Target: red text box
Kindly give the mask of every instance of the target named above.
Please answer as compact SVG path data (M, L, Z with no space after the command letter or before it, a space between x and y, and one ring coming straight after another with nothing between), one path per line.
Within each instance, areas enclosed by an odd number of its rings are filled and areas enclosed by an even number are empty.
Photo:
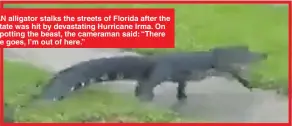
M0 46L4 48L174 48L174 9L5 9L0 11Z

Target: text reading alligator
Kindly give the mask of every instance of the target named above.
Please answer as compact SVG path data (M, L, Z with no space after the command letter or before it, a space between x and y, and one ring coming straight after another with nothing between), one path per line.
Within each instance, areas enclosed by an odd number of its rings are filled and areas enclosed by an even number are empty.
M258 53L249 51L247 46L230 46L228 47L219 47L212 49L209 51L178 53L172 53L148 56L129 56L94 59L76 64L69 68L63 70L58 73L49 81L47 85L43 87L43 91L39 98L49 100L60 100L69 95L70 93L85 87L93 83L107 81L122 79L132 79L138 81L135 91L135 95L142 100L151 100L154 96L153 89L163 81L172 81L178 83L177 94L177 99L180 100L185 99L187 96L185 92L186 81L191 80L201 80L208 76L208 71L212 69L216 71L225 72L229 73L244 86L251 89L248 80L241 76L241 72L245 70L244 67L249 65L251 63L259 61L267 58L267 54Z

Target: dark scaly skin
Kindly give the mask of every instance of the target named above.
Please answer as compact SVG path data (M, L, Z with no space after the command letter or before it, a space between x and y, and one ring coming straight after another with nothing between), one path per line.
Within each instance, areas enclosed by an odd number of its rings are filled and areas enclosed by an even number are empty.
M248 65L255 62L267 59L267 54L256 53L254 52L250 52L246 46L234 46L232 47L228 47L216 48L212 49L212 52L203 52L181 53L175 53L163 55L154 56L156 64L152 71L147 80L139 83L135 90L135 95L139 97L142 100L148 101L153 99L154 95L153 93L153 89L162 82L169 80L173 81L178 83L177 94L177 100L183 100L187 98L185 91L186 81L191 80L199 81L208 76L206 72L211 69L215 69L217 71L225 72L229 73L236 79L245 87L251 90L251 86L249 81L240 76L240 68L234 67L238 64ZM192 77L193 70L204 75L201 77Z

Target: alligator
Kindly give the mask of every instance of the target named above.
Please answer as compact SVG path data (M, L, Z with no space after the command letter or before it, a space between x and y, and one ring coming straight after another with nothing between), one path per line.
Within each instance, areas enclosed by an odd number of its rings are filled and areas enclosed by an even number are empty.
M228 47L220 47L214 48L209 51L185 52L163 54L159 54L150 56L128 56L105 58L97 59L93 59L79 63L61 71L54 76L43 89L43 90L40 96L41 99L46 99L55 101L60 100L70 94L70 92L78 90L88 86L91 84L99 82L126 79L137 80L137 85L135 89L135 95L140 98L140 95L145 94L153 95L152 90L163 81L171 81L179 83L177 97L178 100L186 98L185 89L186 81L191 80L196 80L198 81L208 76L207 71L214 68L217 71L225 72L229 73L242 84L245 88L251 88L248 80L241 77L239 72L243 71L243 66L248 66L248 64L262 60L267 58L267 54L262 53L250 52L247 46L230 46ZM198 76L203 73L204 76Z

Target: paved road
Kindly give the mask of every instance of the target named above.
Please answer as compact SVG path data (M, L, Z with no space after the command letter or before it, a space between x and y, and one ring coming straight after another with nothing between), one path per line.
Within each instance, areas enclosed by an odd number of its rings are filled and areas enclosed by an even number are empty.
M190 82L187 89L187 92L189 96L187 102L183 104L177 104L175 97L176 84L165 84L170 82L163 83L163 84L155 89L156 96L154 102L159 106L166 106L171 108L178 112L183 116L194 118L199 118L203 120L208 120L218 122L288 122L288 99L285 97L277 95L274 91L263 91L259 89L251 92L241 86L239 83L222 78L212 77L199 82ZM97 58L121 55L137 55L133 53L122 53L117 49L5 49L4 54L5 58L23 60L30 62L36 65L50 70L57 71L63 68L83 60L87 60L91 58ZM112 89L112 90L124 92L128 92L133 90L134 86L133 82L127 81L121 81L114 83L107 83Z

